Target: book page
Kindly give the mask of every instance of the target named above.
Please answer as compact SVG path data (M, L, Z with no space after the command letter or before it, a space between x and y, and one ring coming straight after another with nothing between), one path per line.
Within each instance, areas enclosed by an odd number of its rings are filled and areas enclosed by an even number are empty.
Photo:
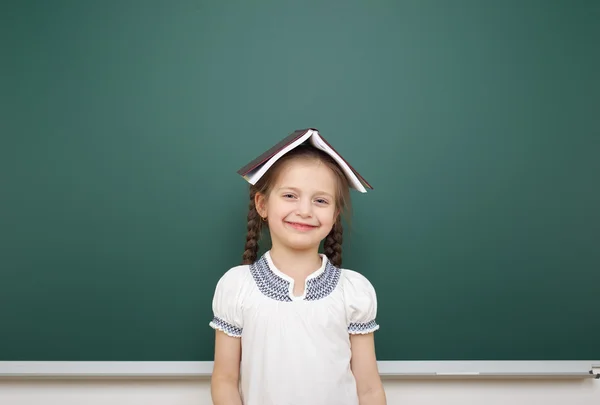
M324 142L322 140L319 134L315 132L310 139L311 144L317 148L325 152L331 156L340 166L343 170L349 180L357 190L363 193L366 193L366 190L361 182L358 178L346 163L346 162Z
M262 165L259 166L255 169L249 172L245 177L248 182L253 185L257 182L276 161L291 150L306 141L312 135L314 131L308 130L304 135L288 145L275 154L275 155Z

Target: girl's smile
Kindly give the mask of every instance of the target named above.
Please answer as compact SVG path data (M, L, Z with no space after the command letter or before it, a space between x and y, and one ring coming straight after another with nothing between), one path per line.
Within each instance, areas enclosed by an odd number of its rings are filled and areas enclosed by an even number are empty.
M285 221L286 225L287 224L294 229L300 231L310 231L314 229L318 228L318 226L307 224L302 223Z

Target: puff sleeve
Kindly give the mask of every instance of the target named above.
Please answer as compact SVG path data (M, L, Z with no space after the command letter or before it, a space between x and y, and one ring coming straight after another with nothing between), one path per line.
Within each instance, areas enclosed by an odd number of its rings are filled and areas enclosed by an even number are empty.
M234 337L241 337L243 329L242 304L244 283L247 270L242 267L237 267L229 270L221 277L216 286L212 302L213 318L209 325L214 329L222 331L228 335Z
M377 299L375 289L366 277L357 272L350 270L343 270L345 274L344 281L344 296L346 311L348 330L349 334L365 334L372 333L380 328L376 321L377 311Z

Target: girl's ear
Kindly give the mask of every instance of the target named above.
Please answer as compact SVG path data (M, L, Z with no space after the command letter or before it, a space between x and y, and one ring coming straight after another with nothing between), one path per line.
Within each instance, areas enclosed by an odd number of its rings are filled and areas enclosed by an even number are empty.
M260 193L256 193L255 196L254 200L256 209L259 215L264 218L267 217L266 202L265 196L264 195Z

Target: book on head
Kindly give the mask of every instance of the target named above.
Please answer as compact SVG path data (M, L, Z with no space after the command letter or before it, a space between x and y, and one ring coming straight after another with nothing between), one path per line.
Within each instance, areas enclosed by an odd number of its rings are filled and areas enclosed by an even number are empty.
M350 183L351 187L362 193L366 193L368 189L374 189L322 136L317 129L311 128L295 131L240 169L236 172L252 185L256 184L275 162L287 153L302 144L307 143L331 156L344 172Z

